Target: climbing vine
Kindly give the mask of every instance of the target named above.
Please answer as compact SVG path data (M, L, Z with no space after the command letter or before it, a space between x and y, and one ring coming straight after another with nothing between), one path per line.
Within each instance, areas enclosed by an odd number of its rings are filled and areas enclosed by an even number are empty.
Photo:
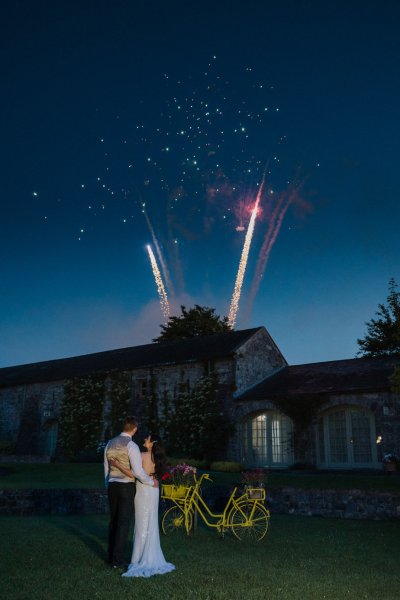
M84 450L96 449L103 426L104 386L105 377L103 373L75 378L67 381L64 387L64 396L59 423L59 444L63 451L70 457L74 457Z
M121 371L113 371L109 373L111 405L111 429L112 435L117 435L121 430L121 425L124 419L129 414L129 406L131 394L131 386L129 373Z
M313 446L311 437L308 430L315 420L322 405L326 402L326 398L321 395L316 395L312 396L293 396L274 399L273 402L281 412L291 418L294 424L294 433L292 441L293 449L296 456L301 459L305 460L310 450Z
M156 433L160 432L160 423L158 411L159 400L157 394L157 381L156 377L152 371L150 379L150 387L149 394L146 400L146 412L145 417L147 428L149 433Z
M322 395L316 395L312 396L293 396L273 399L273 403L285 414L291 418L298 429L307 429L315 419L321 406L326 400Z
M171 409L166 415L164 411L162 423L163 427L168 433L168 448L170 452L188 456L198 459L210 459L223 452L229 437L233 429L223 411L222 403L218 397L218 378L214 371L213 373L198 380L192 389L189 382L181 384L179 393L174 397Z

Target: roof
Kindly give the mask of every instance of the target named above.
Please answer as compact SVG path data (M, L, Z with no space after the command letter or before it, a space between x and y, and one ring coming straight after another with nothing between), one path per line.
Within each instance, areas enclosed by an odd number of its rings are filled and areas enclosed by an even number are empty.
M241 345L263 327L251 329L222 333L180 341L163 342L125 348L74 357L3 368L0 369L0 387L10 387L19 385L62 380L95 373L110 371L116 369L125 370L212 360L232 356Z
M389 389L390 385L388 378L392 373L395 366L400 364L400 355L395 356L373 357L333 361L290 366L285 367L236 398L238 400L254 400L287 396L380 391Z

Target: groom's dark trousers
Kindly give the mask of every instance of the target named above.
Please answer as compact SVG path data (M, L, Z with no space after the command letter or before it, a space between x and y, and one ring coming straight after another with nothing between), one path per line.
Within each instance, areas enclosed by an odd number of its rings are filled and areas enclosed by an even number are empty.
M110 516L109 529L108 558L110 564L118 566L124 565L125 561L125 550L130 526L134 510L134 500L136 489L136 482L123 483L117 482L110 482L108 485L108 496Z

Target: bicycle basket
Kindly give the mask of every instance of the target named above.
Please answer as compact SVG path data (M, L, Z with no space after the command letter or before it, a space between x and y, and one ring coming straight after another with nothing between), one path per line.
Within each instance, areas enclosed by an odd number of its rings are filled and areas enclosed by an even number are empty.
M247 494L249 498L249 499L256 500L265 500L265 489L263 488L248 488L247 490Z
M181 499L185 499L188 494L191 488L186 486L179 486L168 484L162 484L162 498Z

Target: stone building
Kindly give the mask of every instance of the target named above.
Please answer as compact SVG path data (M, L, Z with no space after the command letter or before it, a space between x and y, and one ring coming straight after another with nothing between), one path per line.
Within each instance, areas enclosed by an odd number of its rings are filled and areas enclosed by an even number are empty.
M106 382L113 372L128 373L130 389L130 409L143 420L152 385L157 397L175 397L183 383L193 385L206 374L215 371L218 376L218 395L228 419L235 425L235 432L230 439L225 458L253 466L286 467L299 463L325 468L377 468L384 452L400 453L400 397L391 392L388 379L400 357L343 360L312 364L289 366L265 328L261 327L176 342L157 343L69 358L0 369L0 441L14 441L18 452L53 456L56 452L58 423L66 383L74 378L103 374Z

